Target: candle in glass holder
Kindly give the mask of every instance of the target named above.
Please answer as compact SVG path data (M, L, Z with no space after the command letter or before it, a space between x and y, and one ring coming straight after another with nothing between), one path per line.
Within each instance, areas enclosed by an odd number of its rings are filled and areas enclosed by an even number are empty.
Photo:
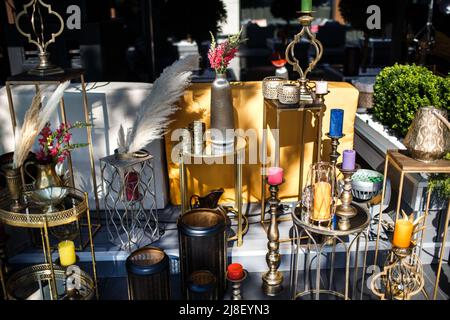
M228 278L231 280L239 280L243 278L244 276L244 270L242 265L237 263L232 263L234 264L230 264L227 269L228 273Z
M393 240L393 246L397 248L408 248L410 247L413 231L414 226L413 225L409 220L398 220L395 225L394 235Z
M282 184L283 180L283 169L278 167L270 167L268 170L268 183L273 186Z
M344 110L340 109L332 109L331 111L330 126L329 135L332 137L341 138L343 135L343 126Z
M59 252L60 265L64 267L70 266L75 264L76 263L76 259L75 246L73 241L65 240L67 241L63 241L58 244L58 254Z
M353 150L345 150L343 153L343 158L342 169L345 170L353 170L355 169L356 157L356 152Z
M326 81L316 81L316 88L315 93L318 94L327 94L328 92L328 82Z
M322 221L331 219L331 204L332 200L331 193L331 184L327 182L321 181L314 184L314 199L313 216L313 220Z
M304 12L311 12L312 10L312 0L302 0L301 5L301 11Z

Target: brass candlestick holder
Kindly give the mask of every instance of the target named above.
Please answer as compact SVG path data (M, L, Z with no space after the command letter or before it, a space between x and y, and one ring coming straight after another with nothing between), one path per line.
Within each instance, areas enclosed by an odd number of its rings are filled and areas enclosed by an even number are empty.
M226 274L227 280L231 282L232 286L232 293L231 300L242 300L243 298L241 292L241 285L243 281L247 278L248 274L247 270L244 270L244 275L241 279L237 280L234 279L230 279L228 275L228 271Z
M281 261L281 257L279 253L279 232L277 218L277 212L279 207L280 201L278 198L279 185L270 185L269 189L271 196L269 200L270 210L270 215L271 215L269 227L267 232L268 244L267 243L268 250L266 257L266 262L270 270L263 274L262 278L263 282L263 292L269 296L275 296L282 292L283 275L278 271Z
M329 94L330 92L329 90L327 93L319 94L320 93L315 93L315 102L319 104L324 104L325 102L325 96Z
M344 182L343 191L340 198L341 200L341 205L337 206L335 214L340 218L338 225L339 229L345 231L350 229L350 219L357 215L357 209L351 205L353 199L352 192L352 178L353 174L357 172L361 166L355 164L355 168L352 170L342 168L342 164L339 164L337 167L344 176Z
M32 0L23 5L23 10L17 14L15 22L16 27L19 33L26 37L29 43L36 45L39 51L38 58L39 56L39 63L37 67L29 71L29 74L43 76L59 74L64 73L64 70L52 64L49 60L49 53L47 52L47 48L50 44L55 42L57 37L62 34L64 27L64 21L60 14L52 10L51 5L47 4L42 0ZM59 25L57 33L52 33L48 36L45 35L45 24L42 12L45 9L49 15L52 15L57 18ZM20 25L20 19L23 17L29 17L32 31L32 33L28 33L24 32ZM32 11L29 14L28 10Z
M298 79L300 86L300 102L313 103L313 98L312 93L308 86L308 81L307 76L315 67L322 57L323 51L323 47L320 41L316 39L315 34L311 30L311 24L314 19L312 15L313 12L300 12L300 16L298 20L302 26L301 31L295 35L293 41L287 46L285 56L289 64L293 66L293 70L299 73L300 78ZM295 46L301 42L302 38L308 39L313 46L316 52L315 58L309 63L308 68L304 71L301 67L298 59L295 57L294 52Z
M331 139L331 145L330 162L334 165L336 166L338 158L339 158L340 154L338 151L338 148L340 144L339 140L343 138L346 135L342 134L344 135L338 137L332 136L328 133L327 132L326 136Z
M423 272L423 267L420 259L414 252L415 245L412 242L410 248L399 248L393 247L386 261L383 271L377 274L373 277L370 285L372 292L383 300L409 300L415 295L421 292L425 283Z

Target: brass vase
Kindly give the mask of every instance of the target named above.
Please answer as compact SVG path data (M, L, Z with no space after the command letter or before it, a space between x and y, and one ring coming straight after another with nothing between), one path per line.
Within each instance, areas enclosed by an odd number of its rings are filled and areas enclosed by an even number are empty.
M21 203L20 199L23 187L21 172L21 168L13 168L12 164L6 164L1 167L1 172L4 176L6 178L6 182L10 197L14 201L10 207L11 211L19 212L25 207Z
M211 129L217 129L210 134L214 145L228 146L233 144L234 140L234 134L227 137L226 132L228 128L234 130L234 112L233 108L231 86L225 74L216 74L216 77L212 84L211 91L211 112L210 125Z
M431 107L426 107L420 108L415 117L404 140L404 144L414 159L425 162L430 162L441 159L450 149L450 135L449 130L444 122L437 117L435 113L440 115L446 119L447 117L447 111Z
M30 163L25 166L25 170L27 171L28 165L33 165L37 167L37 177L34 183L34 189L44 189L50 187L60 187L65 186L63 182L56 172L55 168L55 164L46 164Z

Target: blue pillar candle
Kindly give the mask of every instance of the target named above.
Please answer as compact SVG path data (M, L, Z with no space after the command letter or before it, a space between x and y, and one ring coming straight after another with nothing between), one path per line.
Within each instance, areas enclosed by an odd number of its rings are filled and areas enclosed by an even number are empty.
M344 110L340 109L332 109L331 112L330 126L329 135L334 138L334 137L339 138L343 136L343 126Z

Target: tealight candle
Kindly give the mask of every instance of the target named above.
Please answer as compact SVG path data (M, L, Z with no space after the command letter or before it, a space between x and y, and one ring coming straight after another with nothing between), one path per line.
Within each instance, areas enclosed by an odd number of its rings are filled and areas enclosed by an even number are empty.
M328 92L328 82L326 81L316 81L316 88L315 93L318 94L327 94Z
M394 235L393 240L393 246L397 248L402 248L402 249L411 247L410 246L412 237L413 229L413 223L407 220L398 220L395 225Z
M242 265L237 263L232 263L234 264L230 264L227 269L228 273L228 278L231 280L239 280L243 278L244 276L244 270Z
M331 184L327 182L321 181L314 184L314 199L313 220L329 220L331 217L331 204L332 200L331 193Z
M342 169L345 170L353 170L355 169L356 157L356 152L353 150L345 150L343 153L343 158Z
M65 240L67 241L63 241L58 244L58 250L60 262L60 265L64 267L70 266L75 264L76 260L75 245L73 241Z
M343 126L344 110L340 109L332 109L331 111L330 126L329 135L334 138L339 138L343 136Z
M278 167L270 167L268 170L268 183L273 186L279 185L282 184L283 180L283 169Z

